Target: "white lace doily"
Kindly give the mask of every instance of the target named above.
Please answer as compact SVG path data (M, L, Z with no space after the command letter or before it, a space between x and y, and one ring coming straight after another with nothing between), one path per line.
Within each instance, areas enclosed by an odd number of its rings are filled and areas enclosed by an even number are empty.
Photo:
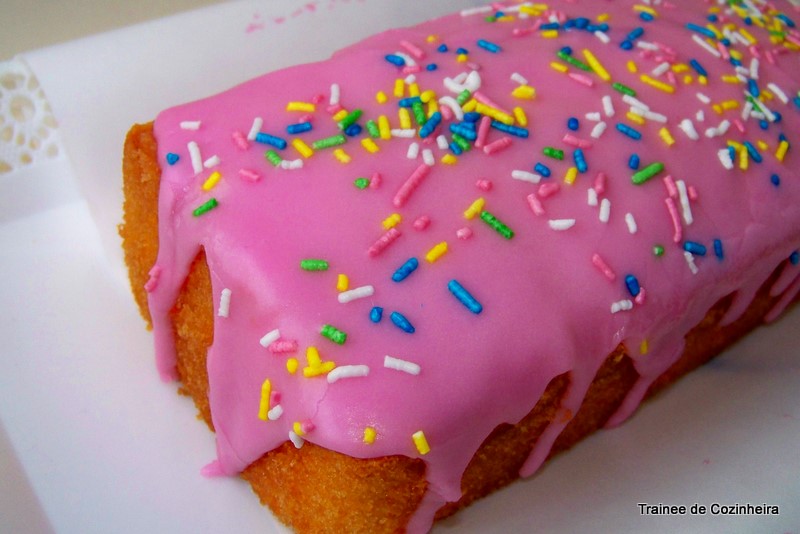
M43 91L36 78L21 60L12 60L7 62L0 62L0 174L5 174L45 159L55 158L62 150L58 137L57 124Z

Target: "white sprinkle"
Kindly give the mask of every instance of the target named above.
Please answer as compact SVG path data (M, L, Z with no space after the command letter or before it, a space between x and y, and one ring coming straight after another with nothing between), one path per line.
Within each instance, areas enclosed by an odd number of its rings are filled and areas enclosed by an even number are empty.
M331 85L329 103L331 106L335 106L339 104L340 100L340 86L335 83Z
M468 8L461 11L460 14L463 17L487 13L491 13L493 9L492 6L487 5L485 6L481 6L472 8Z
M393 54L401 58L405 61L405 65L408 66L412 67L417 65L416 61L408 54L403 52L397 51Z
M557 231L563 231L567 230L571 228L575 225L576 221L575 219L552 219L548 221L548 223L551 229Z
M688 251L684 251L684 256L688 266L693 275L696 275L699 271L699 270L694 260L694 256Z
M384 367L387 368L403 372L413 375L419 375L421 370L418 364L386 355L384 359Z
M266 348L274 342L280 338L280 332L278 329L274 329L266 334L261 338L259 342L262 347Z
M606 117L613 117L615 113L615 109L614 108L612 99L610 95L606 95L602 97L602 103L604 111Z
M195 174L198 174L203 171L203 165L201 153L199 147L196 142L190 141L187 145L188 150L190 154L191 161L193 169Z
M697 34L692 34L692 40L714 56L718 58L721 58L721 53L709 44Z
M339 302L343 304L359 299L368 297L374 295L374 287L371 285L366 285L346 291L340 292L337 297Z
M410 85L416 83L416 76L412 74L409 74L404 80L405 84Z
M728 149L720 149L717 154L720 161L725 169L730 170L734 169L734 165L729 152Z
M186 130L195 130L193 131L199 130L199 129L201 125L201 121L184 121L180 122L180 128Z
M769 122L774 122L776 119L776 117L772 111L764 104L763 100L757 98L752 95L747 91L743 92L751 98L756 101Z
M640 108L647 111L651 109L649 105L646 104L632 95L625 94L622 98L625 103L632 107Z
M479 72L476 70L472 70L468 75L464 83L464 87L472 93L476 92L480 89L482 82Z
M458 94L462 92L466 89L463 84L458 82L454 79L446 76L443 80L443 84L447 90L453 93Z
M468 72L464 71L457 75L452 79L458 84L463 84L466 80L468 76Z
M336 367L327 374L327 379L328 383L334 383L340 379L345 378L364 377L368 375L369 371L369 367L366 365L345 365L343 366Z
M595 30L594 35L604 44L608 44L610 41L610 37L605 33L599 30Z
M431 149L424 149L422 152L422 158L424 163L430 167L435 166L435 157Z
M263 125L263 119L260 117L255 117L251 126L251 128L247 136L247 140L254 141L258 133L260 133L261 129Z
M637 42L637 47L643 49L643 50L654 51L658 51L659 49L658 45L645 41L640 41L642 40L638 41Z
M541 181L541 176L537 174L521 170L513 170L511 174L512 178L519 180L537 184Z
M598 139L602 136L605 131L607 127L607 123L601 121L594 126L590 135L593 138Z
M588 120L595 121L600 121L602 120L602 116L600 112L588 112L590 113L586 113L585 118Z
M758 58L752 58L750 65L749 73L750 77L754 79L754 80L758 80L759 76L759 68L760 64Z
M783 104L787 104L789 100L785 92L778 86L775 83L771 82L766 86Z
M667 123L667 118L665 115L646 109L636 106L630 108L630 111L633 113L646 119L661 123Z
M711 138L722 136L727 132L730 127L731 123L725 118L715 129L714 127L708 128L705 132L706 137Z
M511 80L520 85L528 85L528 81L524 76L517 72L515 72L511 74Z
M442 150L446 150L449 148L449 144L446 137L443 135L439 135L436 139L437 146Z
M742 110L741 115L742 120L747 120L752 112L753 112L754 107L752 101L748 100L747 100Z
M203 162L203 166L206 168L211 168L217 166L220 162L220 158L216 155L214 155L207 159Z
M704 122L705 120L705 114L703 110L701 109L702 110L698 110L695 116L696 120L699 122Z
M587 191L587 201L588 205L594 207L598 205L598 196L596 190L593 188L589 188Z
M661 63L653 69L652 68L651 74L655 77L659 77L666 73L670 68L670 64L666 61Z
M625 216L625 221L628 227L629 233L636 234L638 230L638 226L632 213L627 213Z
M283 407L279 404L269 410L267 414L268 420L273 421L278 419L282 416L283 412Z
M420 148L418 143L414 142L413 142L409 145L406 156L409 159L415 159L419 156Z
M292 160L282 160L280 165L282 169L289 170L293 170L302 169L304 165L303 159L298 159Z
M680 203L681 205L684 222L688 225L691 225L693 221L693 217L690 205L689 200L686 184L683 180L677 180L676 185L678 190Z
M711 100L708 96L703 93L699 92L695 94L697 95L696 96L702 103L707 105L710 104Z
M606 223L609 221L610 215L611 203L608 198L603 198L600 204L600 208L598 216L601 223Z
M699 135L694 125L691 120L687 118L683 120L679 123L679 127L691 140L696 141L700 139Z
M450 96L444 96L439 99L440 106L445 106L451 109L456 119L459 121L463 120L464 113L462 108L454 98Z
M399 138L414 138L417 132L413 129L391 129L390 132L392 137Z
M633 307L633 301L626 299L616 302L612 303L611 308L611 313L614 314L618 313L622 311L630 311Z
M226 288L221 291L218 313L219 317L227 318L229 315L230 306L231 290Z
M303 446L304 442L305 442L303 438L298 435L293 431L289 431L289 439L297 449L299 449Z

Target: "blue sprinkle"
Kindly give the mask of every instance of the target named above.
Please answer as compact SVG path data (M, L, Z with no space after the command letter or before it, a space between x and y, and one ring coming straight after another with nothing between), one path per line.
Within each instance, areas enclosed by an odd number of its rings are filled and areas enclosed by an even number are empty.
M635 297L639 295L641 291L640 285L637 279L634 275L630 274L625 277L625 282L627 289L631 295L631 296Z
M781 112L773 111L774 118L774 122L776 123L780 123L782 119L782 115L779 113Z
M459 135L470 141L475 141L477 138L477 134L474 129L470 129L463 124L452 124L448 127L452 133Z
M724 254L722 242L720 239L714 239L713 244L714 251L715 255L718 259L723 260L724 258Z
M768 130L769 126L769 122L767 120L763 120L763 119L759 121L759 127L763 130L765 131Z
M171 152L166 155L166 159L169 165L173 165L179 161L180 157L178 154L172 153Z
M712 39L716 40L716 36L714 32L707 28L691 23L687 23L686 28L695 32L703 35Z
M731 45L731 41L727 38L724 38L719 41L725 46L728 47Z
M576 148L573 153L573 158L575 165L580 173L584 173L587 172L588 168L582 148Z
M284 139L262 132L256 134L255 142L256 141L263 144L267 144L275 147L282 150L287 147L287 143Z
M418 103L422 103L420 96L410 97L404 98L398 101L398 106L405 108L411 108L414 104Z
M392 312L390 317L393 323L399 328L405 332L410 334L415 332L415 329L408 319L397 311Z
M463 120L466 122L470 123L474 123L478 122L481 118L483 116L479 113L475 112L468 112L464 114Z
M640 165L640 158L637 153L633 153L630 157L628 163L629 168L633 170L638 170L638 169Z
M627 41L632 41L639 38L640 37L644 34L644 30L642 27L638 27L636 28L630 32L626 38Z
M752 143L748 141L746 141L742 144L746 147L749 154L753 161L757 163L762 163L763 159L761 155Z
M734 147L733 146L729 146L728 148L728 152L730 157L732 161L735 161L736 155L736 151Z
M578 119L574 117L570 117L568 120L567 126L570 130L575 131L579 130L580 123Z
M624 50L632 50L634 45L632 41L628 40L625 40L620 43L620 47Z
M796 107L800 108L800 96L797 96L793 98L793 103L794 103Z
M708 21L713 23L717 22L718 18L716 14L709 14L707 18Z
M645 12L641 12L639 16L640 19L646 22L650 22L654 20L654 16L652 14Z
M610 27L607 23L601 23L598 27L597 25L597 30L598 30L605 33L609 31Z
M586 29L586 27L590 24L590 20L587 18L583 17L579 17L579 18L574 19L576 27L579 29Z
M690 60L690 64L699 75L706 77L708 77L708 73L706 69L695 59L691 59L693 60Z
M344 133L348 136L353 137L359 135L362 131L362 127L358 124L353 124L344 130Z
M782 13L776 15L776 17L782 20L785 24L791 28L795 28L796 25L795 22L786 15Z
M576 21L573 19L568 19L564 24L562 28L566 30L570 30L574 28L577 28Z
M309 122L304 122L288 125L286 129L288 134L297 134L308 131L312 130L312 124Z
M426 70L430 72L436 71L438 69L438 65L434 63L433 63L426 65Z
M748 17L745 18L744 21L747 26L751 26L753 23L752 18L748 16Z
M792 252L790 256L789 255L789 260L792 265L796 266L800 264L800 251L795 250L797 251Z
M551 171L547 166L540 162L537 162L534 168L535 172L541 175L546 178L551 176Z
M568 55L572 55L573 51L571 47L567 46L565 46L560 49L560 52L564 52L563 53Z
M526 138L529 136L529 132L527 129L515 126L505 124L495 120L491 121L491 127L517 137Z
M706 256L707 250L705 246L699 243L691 241L686 241L683 245L684 250L694 255L699 256Z
M543 31L550 30L557 30L561 27L559 23L557 22L550 22L552 23L548 23L540 25L539 29Z
M499 45L483 39L479 39L477 42L478 46L492 53L497 53L503 50Z
M639 140L642 138L642 134L638 131L631 127L623 123L616 123L616 129L628 137L635 140Z
M453 141L449 145L450 150L457 156L462 154L464 152L461 148L457 143Z
M482 305L456 280L451 280L448 284L449 291L468 309L475 314L480 314L483 309Z
M731 56L730 63L735 67L742 66L742 62L732 57Z
M760 95L760 90L758 86L758 85L754 79L750 78L749 80L748 78L748 89L750 93L753 97L758 98Z
M438 52L444 53L448 51L448 48L446 44L441 44L437 49Z
M788 138L784 135L786 134L780 133L778 137L778 141L780 142L784 141L788 141Z
M378 323L381 321L383 313L383 308L381 307L376 306L371 309L370 314L370 320L374 323Z
M405 66L405 60L400 56L393 54L389 54L385 56L385 58L388 62L396 66L401 67Z
M770 178L772 184L777 187L780 185L780 179L779 175L775 174L772 174Z
M462 47L461 47L456 51L458 55L468 55L469 53L470 52L466 49Z
M441 123L442 117L441 113L437 111L433 113L426 123L421 127L419 134L421 138L425 138L432 134L436 127Z
M392 276L392 280L395 282L400 282L404 280L419 267L419 262L416 257L412 257L399 267Z

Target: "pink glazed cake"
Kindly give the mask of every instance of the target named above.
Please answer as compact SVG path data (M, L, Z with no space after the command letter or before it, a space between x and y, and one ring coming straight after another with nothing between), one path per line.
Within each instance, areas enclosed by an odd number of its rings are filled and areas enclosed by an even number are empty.
M216 435L218 457L203 469L206 475L242 475L282 521L299 531L428 531L435 520L516 479L533 475L547 458L601 427L623 423L647 396L704 362L761 322L775 320L800 292L800 176L793 145L800 142L800 13L785 1L552 1L541 3L496 3L373 36L322 61L273 72L210 98L165 110L150 124L132 128L125 146L125 220L121 230L135 297L154 333L157 367L164 380L179 379Z

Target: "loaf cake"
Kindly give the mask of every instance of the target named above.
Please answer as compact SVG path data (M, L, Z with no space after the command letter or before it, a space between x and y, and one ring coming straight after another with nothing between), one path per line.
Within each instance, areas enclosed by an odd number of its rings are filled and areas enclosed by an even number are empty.
M791 3L778 1L555 1L540 3L496 3L373 36L322 61L273 72L210 98L165 110L153 122L132 127L124 146L124 221L120 228L134 296L155 338L157 369L165 380L178 380L216 436L218 457L202 470L208 475L241 475L281 521L300 532L426 532L436 520L521 477L532 475L550 457L603 426L619 425L648 397L708 360L760 323L773 320L795 301L800 290L800 175L792 148L800 133L800 37Z

